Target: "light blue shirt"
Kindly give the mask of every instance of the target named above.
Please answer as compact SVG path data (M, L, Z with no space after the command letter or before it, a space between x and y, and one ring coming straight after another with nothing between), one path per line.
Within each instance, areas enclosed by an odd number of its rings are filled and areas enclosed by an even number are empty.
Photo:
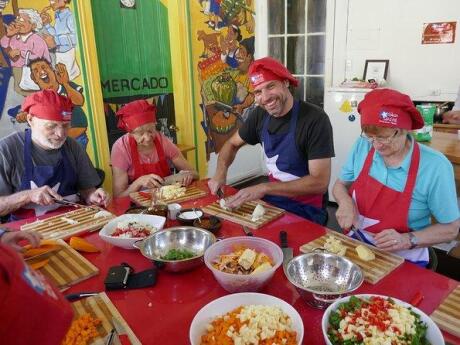
M458 207L453 167L447 158L441 153L425 145L420 144L420 163L409 209L408 220L409 229L420 230L431 224L431 214L435 217L438 223L449 223L458 219L460 215ZM379 153L375 151L370 172L371 176L390 188L402 192L405 186L411 161L414 144L415 140L411 139L411 148L399 167L387 167ZM372 146L365 138L359 138L355 143L342 170L339 179L345 182L352 182L356 180L362 170L366 157ZM390 209L383 212L391 212Z
M74 20L73 15L69 8L66 8L55 12L55 22L54 27L48 23L45 27L50 35L52 35L55 41L56 45L56 52L63 53L68 51L76 46L76 34Z

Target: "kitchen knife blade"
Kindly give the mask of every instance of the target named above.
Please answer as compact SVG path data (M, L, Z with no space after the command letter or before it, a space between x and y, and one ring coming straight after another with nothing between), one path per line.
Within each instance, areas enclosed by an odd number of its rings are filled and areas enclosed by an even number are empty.
M65 298L69 301L74 301L82 298L87 297L98 295L98 292L81 292L77 293L73 293L65 295Z
M177 183L181 183L184 177L184 174L178 173L176 174L170 175L164 178L163 186L164 185L169 185Z
M131 342L127 334L126 330L124 326L117 318L113 317L112 318L112 323L115 329L118 336L119 341L121 345L131 345Z
M253 234L251 230L246 226L242 226L243 228L243 230L247 236L253 236Z
M293 257L293 249L290 247L288 247L287 236L287 235L286 231L280 231L279 234L280 242L281 246L280 244L283 254L283 268L289 260Z
M355 234L359 241L366 243L367 243L364 238L360 231L353 226L352 226L350 230Z
M220 198L218 199L223 199L225 198L224 193L222 188L220 188L216 191L216 195Z

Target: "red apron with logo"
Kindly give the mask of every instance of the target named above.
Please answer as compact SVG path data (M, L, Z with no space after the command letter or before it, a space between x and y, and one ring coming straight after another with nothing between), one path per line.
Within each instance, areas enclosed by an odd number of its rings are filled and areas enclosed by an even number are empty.
M0 245L0 338L2 344L19 345L52 345L61 343L71 324L73 312L69 303L57 289L49 283L42 274L31 269L27 266L17 253L7 246Z
M167 161L165 157L164 151L159 138L159 135L156 135L154 139L154 146L156 151L158 155L158 161L155 163L141 163L137 146L136 140L129 135L129 142L132 160L133 164L134 174L133 178L130 182L134 181L140 177L146 175L150 174L154 174L158 175L163 178L170 175L170 169Z
M374 178L369 175L375 150L373 146L367 156L362 170L358 177L351 186L349 192L355 200L358 210L360 216L361 216L379 221L375 224L361 229L373 233L378 233L386 229L394 229L401 233L406 233L410 231L408 227L408 216L412 193L414 188L418 170L420 158L420 150L418 144L414 143L412 158L405 187L403 191L399 192L384 185Z

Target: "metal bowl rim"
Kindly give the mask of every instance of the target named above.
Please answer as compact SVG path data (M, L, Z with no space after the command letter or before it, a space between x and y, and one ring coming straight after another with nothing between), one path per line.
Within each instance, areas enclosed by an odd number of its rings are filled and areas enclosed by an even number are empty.
M165 260L158 257L150 257L144 254L145 241L155 236L158 234L163 233L168 231L191 230L195 230L203 232L209 236L212 242L208 248L215 243L216 243L216 239L215 235L211 232L205 229L189 226L183 225L185 226L178 226L169 228L165 228L161 230L155 232L148 237L142 240L142 247L140 250L143 256L151 260L166 263L177 263L190 261L204 257L204 254L207 248L199 255L190 258L179 260Z
M285 275L291 284L300 289L304 291L310 292L314 294L321 295L342 295L345 293L350 293L354 291L359 288L362 284L364 280L364 275L362 269L356 264L347 258L346 258L330 253L310 252L312 253L305 253L294 257L289 260L286 264L285 271ZM353 289L343 290L339 292L335 292L317 291L301 286L292 280L291 276L288 272L289 265L296 260L299 260L304 257L312 255L313 254L322 255L326 255L330 256L337 257L347 262L353 264L351 265L356 267L360 273L360 278L358 284Z

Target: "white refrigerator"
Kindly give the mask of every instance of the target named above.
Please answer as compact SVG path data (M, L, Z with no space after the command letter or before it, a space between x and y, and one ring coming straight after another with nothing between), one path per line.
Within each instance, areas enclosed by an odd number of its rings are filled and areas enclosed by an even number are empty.
M328 88L325 90L324 109L328 115L332 124L333 132L335 156L332 160L331 169L331 178L329 186L329 201L336 201L332 194L332 188L340 173L341 168L346 160L353 144L361 133L360 120L360 116L357 110L358 104L371 89L345 88L336 88Z

